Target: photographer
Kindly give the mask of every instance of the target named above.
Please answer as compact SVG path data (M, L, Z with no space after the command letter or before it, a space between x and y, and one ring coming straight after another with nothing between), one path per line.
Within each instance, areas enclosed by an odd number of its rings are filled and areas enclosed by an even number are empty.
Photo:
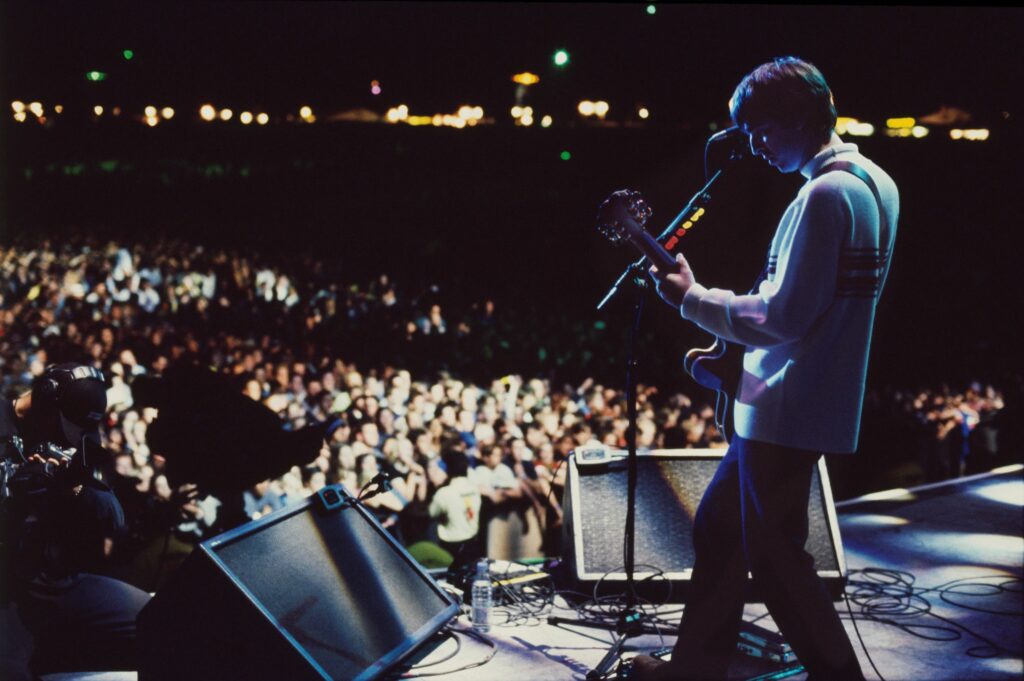
M0 474L0 547L4 562L1 587L5 599L12 595L21 621L35 639L30 665L33 674L67 671L135 669L135 617L149 599L148 594L128 584L98 574L124 526L124 512L111 490L94 476L105 452L96 439L96 431L106 412L106 392L102 373L91 367L70 363L50 367L32 383L32 389L12 401L0 401L0 442L3 446Z

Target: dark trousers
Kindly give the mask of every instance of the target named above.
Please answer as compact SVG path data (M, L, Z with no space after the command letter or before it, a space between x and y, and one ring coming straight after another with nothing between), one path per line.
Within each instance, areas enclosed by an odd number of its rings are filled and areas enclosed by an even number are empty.
M815 571L812 558L804 549L808 533L807 510L813 469L821 454L749 440L735 436L699 506L694 525L695 562L690 591L671 664L687 679L726 679L729 661L736 647L744 605L744 590L748 568L772 617L813 680L841 681L863 679L855 654L826 589Z
M125 582L97 575L83 573L60 580L50 580L40 577L26 586L17 602L19 615L25 627L34 636L34 650L29 664L34 675L57 672L138 670L138 658L136 648L136 618L139 612L150 600L149 594Z

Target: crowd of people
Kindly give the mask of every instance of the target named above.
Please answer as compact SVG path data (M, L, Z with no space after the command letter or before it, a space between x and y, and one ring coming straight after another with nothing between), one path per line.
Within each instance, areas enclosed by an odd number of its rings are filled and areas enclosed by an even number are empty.
M0 246L0 388L6 398L24 389L53 362L85 361L107 377L108 412L101 434L111 457L105 473L125 508L132 531L123 543L126 561L172 529L178 540L193 542L225 529L220 499L203 489L171 483L165 452L152 450L146 434L159 411L139 404L133 388L140 377L158 376L178 365L196 365L215 373L238 391L278 415L283 429L296 431L316 422L329 425L318 457L244 490L244 517L255 518L301 500L326 484L341 483L354 495L362 495L382 524L408 547L442 546L458 563L483 553L494 559L558 554L566 457L576 447L599 444L625 448L628 427L623 390L590 378L568 383L522 359L521 371L506 370L527 355L537 360L536 347L520 348L509 342L528 312L501 310L487 297L454 308L436 286L406 287L383 274L364 284L347 282L343 271L311 256L262 257L167 240L131 245L84 240L57 246L48 242ZM865 413L878 418L884 430L917 453L926 480L954 477L996 460L1003 395L993 386L973 384L963 391L878 390L869 397ZM652 385L640 385L637 443L640 448L722 447L712 405L680 392L665 394ZM585 332L544 340L545 347L583 354L594 351Z

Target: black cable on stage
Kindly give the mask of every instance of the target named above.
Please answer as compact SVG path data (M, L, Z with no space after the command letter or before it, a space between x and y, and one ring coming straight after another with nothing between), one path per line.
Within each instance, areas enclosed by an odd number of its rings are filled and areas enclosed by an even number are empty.
M446 628L439 633L446 640L453 640L455 643L455 648L453 652L438 660L431 662L421 664L410 667L407 673L434 666L441 664L454 658L461 651L461 641L450 629ZM443 642L439 645L443 645L444 641ZM401 678L408 678L404 676Z
M609 575L624 570L621 566L605 572L595 584L591 594L567 590L556 592L568 602L572 603L568 595L586 598L572 607L578 620L582 622L604 624L612 631L617 626L622 612L628 604L624 594L616 594L605 596L598 595L601 585ZM674 610L670 613L658 613L658 609L664 607L671 597L672 586L670 581L665 580L668 588L665 598L660 604L643 598L636 598L636 608L641 617L641 624L648 623L654 628L660 638L660 645L664 646L664 633L662 629L665 624L673 628L677 623L662 619L662 615L673 614L682 610ZM637 565L636 568L647 568L653 572L638 583L642 584L658 578L664 578L664 571L651 565Z
M946 594L989 596L1001 593L1016 593L1021 590L1006 586L1021 584L1021 578L1002 575L991 575L963 578L930 588L919 588L914 586L916 579L913 573L875 568L850 571L850 576L859 574L865 576L863 580L850 579L847 584L855 589L849 598L861 608L861 613L856 615L850 610L850 616L856 628L856 619L873 621L894 626L916 637L936 641L953 641L961 639L965 633L987 645L970 647L965 654L977 658L988 658L1006 655L1021 656L1021 651L1008 650L965 626L932 611L932 604L921 595L934 592L948 604L974 611L1004 616L1023 616L1017 612L996 611L962 604L947 598ZM949 626L907 623L899 620L928 616L939 620ZM964 587L985 587L985 593L969 594L963 591ZM997 578L1003 580L1001 584L993 585L978 581ZM928 636L925 631L935 633Z
M459 626L449 625L448 630L453 633L461 633L489 646L491 649L484 659L453 670L418 673L407 673L400 676L397 678L406 679L448 675L453 674L482 666L490 661L497 654L497 645L494 641L473 629ZM447 660L455 656L453 655L440 661L426 665L421 665L420 668L433 665ZM459 637L455 636L456 642Z
M886 681L879 671L872 658L865 643L857 625L857 619L854 617L850 601L844 589L843 596L856 634L862 648L870 664L876 675L882 681Z

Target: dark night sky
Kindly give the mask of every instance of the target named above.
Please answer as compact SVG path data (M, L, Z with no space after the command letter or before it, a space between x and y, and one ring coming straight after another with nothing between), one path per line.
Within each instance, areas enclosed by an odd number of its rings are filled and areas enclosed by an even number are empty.
M452 3L4 3L5 73L12 98L74 101L98 97L131 105L135 99L191 107L209 99L227 106L263 106L289 110L305 102L332 110L366 105L381 111L402 101L421 113L450 112L463 103L480 103L490 112L503 111L513 102L512 73L530 69L542 77L532 97L553 110L572 108L580 98L604 98L612 103L612 117L643 102L663 120L701 121L723 117L731 88L747 70L776 55L797 54L816 63L831 81L842 114L878 119L891 115L923 115L945 104L966 108L984 121L1019 109L1020 39L1024 32L1024 10L956 7L834 7L659 4L655 16L647 15L644 4ZM563 72L551 66L551 53L562 46L571 52L572 62ZM85 82L85 70L110 70L110 80L100 85ZM367 92L372 78L382 81L384 93L375 99ZM135 49L136 58L128 64L119 57L123 48Z

